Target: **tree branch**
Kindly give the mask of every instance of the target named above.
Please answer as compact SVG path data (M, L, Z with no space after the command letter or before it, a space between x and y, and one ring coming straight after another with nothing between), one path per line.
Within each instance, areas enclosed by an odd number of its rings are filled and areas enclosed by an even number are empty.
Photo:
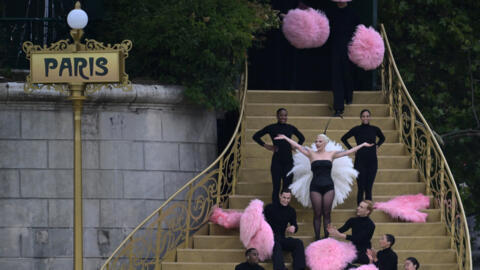
M480 128L480 122L475 106L474 91L475 93L475 79L474 79L472 70L471 65L471 58L470 51L468 51L468 67L470 79L471 97L471 105L473 113L476 123L476 127L479 128Z
M461 137L473 137L477 136L480 137L480 130L478 129L467 129L465 130L459 130L446 133L441 135L442 139L450 138L451 139Z

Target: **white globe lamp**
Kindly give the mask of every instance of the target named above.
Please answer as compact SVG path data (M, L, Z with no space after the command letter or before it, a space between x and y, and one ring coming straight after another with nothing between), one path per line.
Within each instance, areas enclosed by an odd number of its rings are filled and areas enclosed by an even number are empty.
M71 10L68 15L67 18L67 22L69 26L73 29L82 29L87 25L88 21L88 16L86 12L80 8L80 2L77 1L75 5L75 9Z

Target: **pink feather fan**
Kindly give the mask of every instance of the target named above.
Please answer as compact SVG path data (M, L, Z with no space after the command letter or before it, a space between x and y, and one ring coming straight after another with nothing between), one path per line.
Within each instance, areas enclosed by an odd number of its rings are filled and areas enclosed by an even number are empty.
M312 243L307 247L305 251L306 259L306 263L308 267L312 270L341 270L347 267L348 263L352 262L356 257L356 248L352 243L348 242L341 242L332 238L328 238L322 240L316 241Z
M406 195L398 196L386 202L378 202L374 204L374 208L381 210L388 214L393 218L398 218L407 221L418 223L425 223L428 215L429 214L418 211L418 210L427 209L429 206L429 197L422 194L415 195Z
M210 217L210 221L223 227L228 229L237 228L240 226L240 220L242 213L241 211L229 210L224 210L215 205L213 209L212 213Z
M348 55L350 60L354 63L361 68L365 70L372 70L377 68L382 63L385 49L383 40L381 36L374 28L370 27L368 28L364 25L358 25L356 31L348 48Z
M240 219L240 239L245 247L246 248L256 248L259 254L259 258L262 262L271 257L273 252L274 240L273 232L269 224L265 220L263 213L263 201L256 199L251 201L247 208L244 211Z
M287 40L295 47L300 49L320 47L320 46L324 45L328 38L330 31L329 22L327 17L323 12L310 8L305 10L297 8L289 11L283 19L283 23L282 30Z

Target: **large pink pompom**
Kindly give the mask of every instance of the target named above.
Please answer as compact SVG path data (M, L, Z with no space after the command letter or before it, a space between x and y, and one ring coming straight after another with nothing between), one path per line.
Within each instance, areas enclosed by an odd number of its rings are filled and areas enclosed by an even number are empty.
M283 19L283 23L282 30L287 40L295 47L300 49L305 48L313 48L322 46L327 41L330 31L329 22L327 16L322 12L310 8L305 10L297 9L290 10Z
M306 259L306 263L308 267L312 270L340 270L345 268L351 262L356 258L356 249L354 245L349 242L341 242L332 238L328 238L322 240L316 241L310 244L305 251Z
M252 200L244 211L240 219L240 239L245 247L246 248L256 248L258 252L260 261L265 261L266 259L270 258L273 252L274 242L274 234L269 224L265 220L263 213L263 201L256 199Z
M370 27L368 28L364 25L358 25L352 40L349 46L348 51L349 59L354 63L364 70L372 70L377 68L382 63L385 49L383 40L381 36L374 28Z

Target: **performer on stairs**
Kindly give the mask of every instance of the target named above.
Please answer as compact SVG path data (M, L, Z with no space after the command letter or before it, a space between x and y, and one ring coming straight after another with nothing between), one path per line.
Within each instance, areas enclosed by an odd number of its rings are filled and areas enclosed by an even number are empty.
M236 265L235 270L264 270L264 268L257 263L259 262L258 251L254 248L250 248L246 250L245 254L246 258L246 262Z
M293 270L301 270L306 268L304 248L303 242L299 239L290 237L286 237L286 233L293 234L297 232L298 228L295 209L289 205L291 198L291 192L288 188L282 191L279 197L279 202L272 203L266 206L264 210L264 215L266 220L273 230L275 242L272 255L273 267L274 270L286 270L282 250L286 250L292 252L293 262Z
M334 187L334 183L331 176L331 172L333 160L339 158L343 157L355 152L365 146L372 146L373 144L364 143L346 151L326 151L326 146L330 139L324 134L318 135L315 142L316 150L304 147L282 134L276 137L275 140L285 140L291 144L293 148L298 150L310 160L311 168L313 172L313 178L310 183L309 187L311 204L313 206L314 214L314 222L313 222L316 240L320 239L320 230L322 218L323 216L323 224L325 237L328 237L327 225L329 225L331 221L330 215L335 195Z
M353 263L365 264L369 264L369 259L366 253L367 249L371 249L371 239L373 235L375 228L375 224L369 217L373 210L373 203L367 200L363 200L358 206L356 212L357 217L349 218L344 225L337 230L336 228L331 225L327 228L331 236L340 239L345 239L351 241L355 246L357 250L357 259ZM353 231L348 235L343 233L350 229Z
M398 261L398 257L396 253L392 249L393 244L394 246L395 241L395 237L390 234L386 234L381 236L379 243L382 250L377 252L372 249L367 249L367 255L369 259L371 264L375 264L379 270L397 270Z
M288 114L287 110L284 108L279 108L277 111L277 123L269 125L258 131L253 136L253 140L266 149L273 152L271 164L271 174L273 186L272 197L272 202L278 202L279 194L280 190L288 188L292 181L292 175L287 176L287 173L292 169L293 165L292 150L290 144L284 141L273 140L278 134L285 134L289 139L294 134L298 139L298 144L302 145L305 139L303 135L295 126L287 124ZM260 138L266 134L270 135L273 145L267 144ZM281 183L283 179L283 186Z
M378 166L377 152L379 147L384 143L385 138L380 128L370 125L371 112L367 109L361 110L360 117L362 122L361 125L354 127L345 134L341 139L344 144L349 150L353 147L348 142L349 137L354 137L357 145L359 145L365 142L376 145L376 148L365 148L360 150L356 154L354 167L359 173L357 180L358 191L357 196L357 204L364 200L372 200L372 190ZM376 142L377 137L380 139Z

